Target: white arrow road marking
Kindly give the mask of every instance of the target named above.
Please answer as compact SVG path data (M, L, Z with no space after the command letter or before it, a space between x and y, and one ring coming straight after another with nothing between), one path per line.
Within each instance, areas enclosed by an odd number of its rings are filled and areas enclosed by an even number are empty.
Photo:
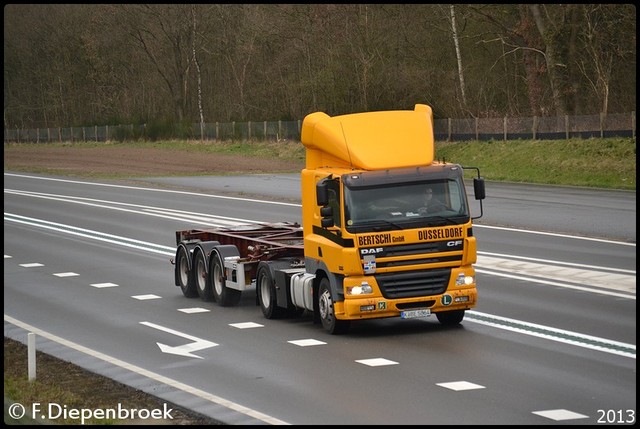
M201 357L190 353L197 351L216 346L219 344L202 339L168 328L149 322L139 322L141 324L188 339L194 342L174 347L157 342L157 344L162 352L189 357L195 357L193 358L204 359Z

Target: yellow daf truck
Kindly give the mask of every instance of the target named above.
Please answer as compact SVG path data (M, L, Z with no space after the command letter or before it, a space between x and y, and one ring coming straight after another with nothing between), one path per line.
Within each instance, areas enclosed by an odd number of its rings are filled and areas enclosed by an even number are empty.
M413 110L363 112L332 117L320 111L307 115L302 123L301 140L306 149L306 164L301 173L302 226L289 223L246 225L225 228L176 231L175 283L186 296L216 301L223 306L237 305L242 291L255 290L257 303L267 319L298 315L306 311L331 334L347 333L352 321L393 317L408 319L435 316L441 324L459 324L466 312L478 303L474 264L476 260L476 241L471 221L481 216L485 190L479 169L435 160L432 109L427 105L417 104ZM474 198L479 201L479 214L473 218L466 191L464 172L472 169Z

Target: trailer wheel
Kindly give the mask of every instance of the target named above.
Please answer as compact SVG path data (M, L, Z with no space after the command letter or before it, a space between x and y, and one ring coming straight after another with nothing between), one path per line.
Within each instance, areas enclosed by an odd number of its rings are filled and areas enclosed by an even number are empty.
M182 292L185 297L192 298L198 296L197 290L193 280L193 274L189 268L189 255L184 247L180 247L176 259L176 277Z
M214 300L213 290L209 276L207 274L205 257L203 251L198 251L195 257L194 266L194 281L197 291L197 293L203 301L210 301Z
M338 320L335 315L333 300L331 294L329 280L326 278L322 278L319 285L318 304L319 315L323 328L333 335L337 335L345 333L348 331L350 325L350 321L346 320Z
M256 284L258 300L265 318L270 319L276 319L281 317L284 315L285 309L277 306L277 297L275 287L275 283L272 277L271 272L268 268L260 267L257 273L256 280Z
M224 273L224 267L219 255L216 252L212 258L212 262L209 274L211 278L212 291L214 299L220 305L224 307L233 306L237 305L239 303L241 296L241 291L230 288L226 286L226 281Z
M455 325L460 324L463 319L465 314L465 310L453 310L455 311L439 312L435 314L439 322L444 325Z

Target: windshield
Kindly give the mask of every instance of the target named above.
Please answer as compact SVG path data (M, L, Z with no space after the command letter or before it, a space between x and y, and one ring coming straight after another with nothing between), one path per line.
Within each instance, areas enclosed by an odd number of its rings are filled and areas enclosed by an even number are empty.
M469 215L463 183L460 178L444 178L439 180L416 183L395 183L391 185L378 185L374 187L344 187L345 206L345 218L347 229L353 232L364 232L378 229L382 223L389 229L399 229L464 223L468 220Z

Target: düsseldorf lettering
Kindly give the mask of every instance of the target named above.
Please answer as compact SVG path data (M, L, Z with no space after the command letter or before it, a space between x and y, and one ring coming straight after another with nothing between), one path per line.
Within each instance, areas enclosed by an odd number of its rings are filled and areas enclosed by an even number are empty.
M422 241L443 239L462 238L463 231L461 227L451 227L453 228L435 229L430 229L422 230L418 231L418 239Z

